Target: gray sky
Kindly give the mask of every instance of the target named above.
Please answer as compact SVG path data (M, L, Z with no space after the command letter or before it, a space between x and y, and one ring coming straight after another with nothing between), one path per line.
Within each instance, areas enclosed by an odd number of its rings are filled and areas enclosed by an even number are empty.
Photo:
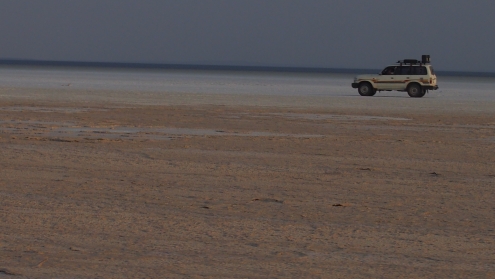
M399 59L410 58L420 58L421 54L430 54L436 70L481 71L495 72L495 2L491 0L414 0L382 0L378 1L360 0L0 0L0 59L26 59L70 61L166 63L231 65L317 67L334 68L380 68Z

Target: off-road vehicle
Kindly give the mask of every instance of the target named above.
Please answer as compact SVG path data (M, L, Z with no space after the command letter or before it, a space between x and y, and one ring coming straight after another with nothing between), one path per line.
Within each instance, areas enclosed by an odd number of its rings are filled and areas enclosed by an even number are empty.
M438 89L436 76L433 68L430 63L430 55L423 55L421 61L414 59L406 59L398 61L396 64L388 66L379 74L371 75L360 75L356 76L352 85L353 88L357 88L360 95L363 96L371 96L375 95L377 91L390 91L394 90L407 92L410 97L415 97L419 98L424 96L428 90L436 90Z

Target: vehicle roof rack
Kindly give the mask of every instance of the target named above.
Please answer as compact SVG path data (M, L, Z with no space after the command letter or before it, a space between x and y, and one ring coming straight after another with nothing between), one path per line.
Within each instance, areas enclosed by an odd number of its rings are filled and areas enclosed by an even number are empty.
M421 60L413 59L406 59L397 61L397 63L402 64L411 64L409 65L418 64L429 64L430 62L430 55L422 55L422 59Z
M397 63L404 64L416 64L420 63L420 61L415 59L403 59L405 60L401 60L397 61Z

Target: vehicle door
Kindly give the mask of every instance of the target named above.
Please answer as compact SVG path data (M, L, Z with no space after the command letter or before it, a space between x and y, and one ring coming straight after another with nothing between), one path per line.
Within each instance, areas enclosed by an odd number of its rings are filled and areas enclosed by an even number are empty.
M412 75L410 77L410 82L415 81L422 85L430 85L430 82L426 67L424 66L414 66L413 69Z
M392 85L392 90L405 90L408 83L410 79L410 75L412 66L406 65L401 65L403 66L398 66L396 70L395 81Z
M375 82L377 87L381 90L392 90L393 87L395 82L396 77L395 77L397 66L389 66L384 69L380 74L379 78Z
M433 86L437 85L437 78L434 70L432 66L427 67L429 68L429 72L430 72L428 76L427 77L429 76L430 80L430 85Z

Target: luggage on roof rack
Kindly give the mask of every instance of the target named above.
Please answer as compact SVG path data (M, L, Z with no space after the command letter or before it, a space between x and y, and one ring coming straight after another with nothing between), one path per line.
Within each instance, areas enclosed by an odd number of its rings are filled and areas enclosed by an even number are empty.
M425 64L429 64L430 62L430 55L422 55L422 59L421 61L416 59L406 59L397 61L397 63L404 64L421 64L419 63Z
M419 62L418 60L414 59L404 59L402 63L407 64L418 64Z
M426 64L429 63L430 63L430 55L422 55L422 63Z

